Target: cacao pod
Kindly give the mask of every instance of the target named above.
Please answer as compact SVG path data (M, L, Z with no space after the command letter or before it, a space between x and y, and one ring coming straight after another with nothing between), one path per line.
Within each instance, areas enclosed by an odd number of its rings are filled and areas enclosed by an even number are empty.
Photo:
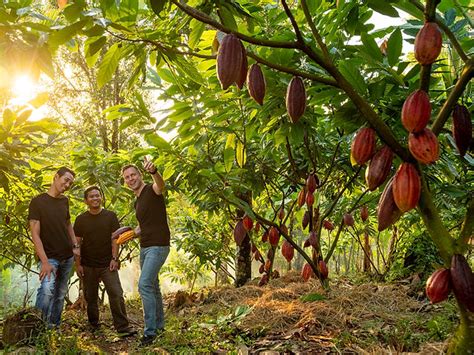
M302 221L302 225L303 231L307 227L310 221L311 216L310 215L309 211L306 211L303 217Z
M258 250L256 246L252 241L251 243L251 253L254 253Z
M474 275L469 265L464 256L459 254L456 254L452 256L450 272L453 291L458 301L466 307L470 312L474 312Z
M269 234L269 243L273 246L277 246L279 241L279 236L280 238L279 232L277 228L272 226L270 229Z
M4 220L6 225L10 225L9 224L11 220L10 216L7 214L6 213Z
M374 191L378 187L383 184L390 172L392 164L393 158L393 153L391 149L387 146L383 146L373 157L370 162L368 167L365 173L365 177L367 185L370 191Z
M380 44L379 48L383 56L387 56L388 40L386 39Z
M334 229L334 226L332 222L328 220L324 220L323 222L323 226L326 230L331 231Z
M245 47L240 40L242 55L242 61L241 68L239 72L239 74L235 82L238 88L242 89L247 77L248 63Z
M258 233L259 232L261 227L260 223L257 222L255 226L255 232Z
M264 243L268 241L268 231L265 231L262 236L262 242L264 242Z
M265 97L266 85L265 79L262 70L258 64L252 64L249 70L247 80L247 84L250 96L255 100L258 104L263 105L264 97Z
M285 216L285 211L283 206L281 206L278 212L278 218L279 220L283 220Z
M306 193L306 189L303 187L300 191L298 195L297 203L299 208L301 208L305 203Z
M259 272L260 274L264 273L265 269L264 271L264 264L261 264L259 268Z
M402 213L397 206L394 200L393 195L393 176L386 186L380 198L377 209L378 231L382 231L384 230L394 223L401 217Z
M253 227L253 220L247 215L245 215L242 220L243 225L246 231L250 231Z
M456 104L453 110L453 114L452 115L453 119L452 134L456 144L456 146L461 156L465 155L468 149L471 144L472 138L472 126L471 115L469 111L466 107L462 105Z
M116 243L119 245L123 244L135 237L135 233L133 229L132 230L128 230L120 234L118 238L116 239Z
M410 133L408 140L408 146L411 153L418 161L424 164L428 164L433 163L438 160L439 156L439 145L438 140L435 134L429 129L425 128L424 130L418 133Z
M396 173L393 182L393 197L396 204L401 212L406 212L417 206L421 191L421 183L419 175L414 165L409 163L402 163Z
M351 226L353 227L355 222L353 216L349 213L345 213L343 217L344 223L347 226Z
M300 77L294 76L291 80L288 86L286 96L286 106L288 114L292 122L296 123L304 113L306 108L306 94L304 85L303 81Z
M273 248L269 248L267 252L267 259L272 260L274 259L274 250Z
M428 298L433 304L446 300L451 290L450 270L444 268L435 271L428 279L426 283L426 294Z
M305 263L305 264L302 269L301 274L305 282L309 280L312 276L313 275L313 271L311 267L308 263Z
M433 63L439 55L441 51L442 45L442 35L440 30L437 24L433 22L426 22L417 34L415 38L414 47L415 57L420 64L424 65L428 65Z
M419 89L410 94L406 99L403 105L401 115L401 120L403 125L408 132L419 132L423 130L429 122L431 114L431 106L428 94L423 90Z
M310 246L310 244L311 246L310 241L308 237L304 242L303 247L306 248Z
M375 131L371 128L366 127L359 130L355 136L352 142L351 147L351 161L353 161L360 165L364 164L371 159L374 154L376 146L376 140Z
M288 236L289 234L288 228L287 228L285 224L281 224L280 229L282 234Z
M123 233L127 231L133 230L132 229L132 228L128 226L123 226L114 231L111 236L112 239L116 239Z
M267 274L271 269L272 267L272 263L271 260L267 260L264 265L264 269Z
M243 56L242 55L242 45L240 40L233 34L225 35L220 44L217 56L217 70L218 78L221 84L222 89L225 90L231 85L238 80L242 67Z
M294 255L294 247L286 240L285 240L282 245L281 252L284 257L287 261L289 263L293 259Z
M310 193L314 193L317 187L317 182L316 178L314 174L309 174L307 179L306 182L306 188Z
M245 238L247 232L244 226L242 221L238 221L235 226L234 231L234 240L239 247Z
M269 280L269 278L268 274L263 274L259 282L259 286L261 287L267 284Z
M319 239L317 234L315 231L311 231L308 238L308 241L311 246L317 250L319 249Z
M314 194L308 191L306 197L306 203L308 207L308 208L312 206L313 206L315 198L314 200Z
M254 256L255 260L260 261L258 262L264 263L264 261L263 257L258 249L257 249L254 254Z
M361 220L364 222L368 219L369 215L368 207L366 205L362 205L364 206L361 206L360 211Z
M318 265L318 270L322 279L324 280L328 278L328 272L329 272L326 264L323 260L319 260Z

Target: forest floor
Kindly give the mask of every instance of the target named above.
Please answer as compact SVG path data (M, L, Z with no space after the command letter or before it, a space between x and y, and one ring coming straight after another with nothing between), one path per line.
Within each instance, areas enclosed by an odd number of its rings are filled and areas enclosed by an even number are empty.
M192 295L180 292L165 296L167 326L165 332L146 348L138 347L143 321L140 300L127 301L127 310L132 323L139 332L135 337L119 338L113 329L108 308L101 309L102 326L97 332L88 328L85 310L69 309L65 311L60 333L55 332L44 334L34 346L4 349L7 353L35 353L39 351L69 353L83 352L100 353L232 353L236 354L257 353L263 354L328 353L359 353L372 354L415 353L430 354L443 353L449 336L457 323L456 308L453 300L432 306L423 295L421 282L417 278L391 284L374 283L352 284L346 279L332 280L330 290L325 291L315 279L304 283L298 274L291 272L281 278L272 280L265 287L258 287L258 279L241 288L225 287L206 289Z

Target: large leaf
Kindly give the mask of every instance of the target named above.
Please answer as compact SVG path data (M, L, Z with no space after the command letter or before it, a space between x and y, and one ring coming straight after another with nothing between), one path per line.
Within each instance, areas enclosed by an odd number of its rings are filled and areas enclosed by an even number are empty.
M53 32L49 35L48 42L49 46L53 49L57 49L61 45L72 39L78 32L80 30L89 22L88 18L87 20L82 20L71 25L63 28L57 31Z
M236 150L236 159L238 164L242 169L244 165L245 165L247 156L246 153L245 145L239 140L237 143Z
M381 62L383 58L381 51L373 37L366 33L362 33L364 34L361 34L361 38L363 45L362 50L366 52L373 59L379 62Z
M111 46L105 55L99 67L97 78L97 83L99 88L100 88L112 79L113 75L115 72L121 58L121 48L119 43L115 43L115 44Z
M402 35L400 29L396 29L392 34L389 39L387 43L387 56L388 62L391 66L395 66L399 62L399 58L402 52L402 48L403 42Z
M205 24L202 22L192 19L190 23L190 29L191 33L189 35L189 39L188 44L193 50L199 42L202 34L205 29Z
M360 72L359 65L352 61L341 61L338 65L340 70L342 74L353 86L360 94L365 95L367 90L365 81Z
M231 170L234 160L235 155L234 151L235 147L235 135L233 134L228 134L224 151L224 164L226 172L228 172Z

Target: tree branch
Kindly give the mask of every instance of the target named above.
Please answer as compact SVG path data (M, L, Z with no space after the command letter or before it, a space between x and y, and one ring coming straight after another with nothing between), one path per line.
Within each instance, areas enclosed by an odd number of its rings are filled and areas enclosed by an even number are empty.
M465 217L461 228L460 235L460 240L462 244L463 245L467 245L469 241L473 234L474 226L474 195L471 195L469 204L467 208Z

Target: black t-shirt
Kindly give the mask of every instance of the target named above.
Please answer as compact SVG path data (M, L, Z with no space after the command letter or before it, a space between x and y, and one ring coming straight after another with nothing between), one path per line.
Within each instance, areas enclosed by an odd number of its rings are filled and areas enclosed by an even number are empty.
M120 227L118 219L115 213L106 209L102 209L100 213L96 215L92 214L88 211L84 212L76 218L74 225L74 230L77 237L82 238L81 251L81 264L85 266L94 267L105 267L109 266L112 256L112 245L111 234Z
M170 246L170 232L167 220L166 208L163 195L157 195L154 191L151 184L146 184L135 202L136 215L141 229L140 244L141 247L159 246Z
M32 199L29 206L28 220L38 220L40 223L40 238L42 242L45 253L48 258L56 259L61 261L73 256L72 246L72 242L67 230L67 226L70 219L69 206L68 199L62 195L56 198L51 196L46 193L44 193Z

